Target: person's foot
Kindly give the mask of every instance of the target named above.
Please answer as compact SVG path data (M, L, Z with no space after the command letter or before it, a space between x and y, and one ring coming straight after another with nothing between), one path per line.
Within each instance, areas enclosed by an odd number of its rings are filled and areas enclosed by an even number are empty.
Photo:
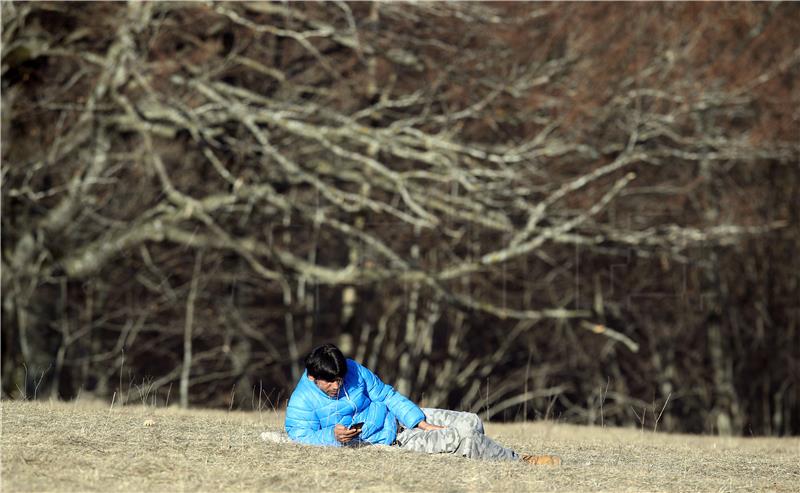
M562 461L560 456L554 455L525 455L520 459L524 462L533 465L561 465Z

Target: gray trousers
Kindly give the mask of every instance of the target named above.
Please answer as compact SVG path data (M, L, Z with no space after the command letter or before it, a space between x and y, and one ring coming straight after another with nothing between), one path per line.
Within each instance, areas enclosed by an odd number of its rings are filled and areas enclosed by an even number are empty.
M404 429L398 433L396 440L397 445L404 449L420 452L431 453L450 453L469 458L496 460L519 460L518 454L512 450L502 446L484 434L484 428L481 420L476 414L471 413L429 408L422 409L428 423L447 427L441 430L425 431L418 428L410 429Z

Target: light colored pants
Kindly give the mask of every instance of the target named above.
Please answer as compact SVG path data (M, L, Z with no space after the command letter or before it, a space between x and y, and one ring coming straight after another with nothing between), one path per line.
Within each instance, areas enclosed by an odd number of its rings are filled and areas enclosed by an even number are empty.
M441 430L425 431L418 428L410 429L404 429L397 434L396 442L401 448L426 453L450 453L469 458L496 460L519 460L518 454L512 450L502 446L484 434L484 428L481 420L476 414L471 413L429 408L422 409L428 423L447 427Z

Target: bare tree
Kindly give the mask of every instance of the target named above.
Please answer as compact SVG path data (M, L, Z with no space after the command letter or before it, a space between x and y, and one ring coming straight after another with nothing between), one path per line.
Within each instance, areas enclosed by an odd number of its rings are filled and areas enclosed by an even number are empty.
M793 33L794 6L737 6L731 16L754 30L737 47L715 51L685 25L690 18L708 27L719 15L695 5L622 8L605 5L359 4L321 4L98 4L79 9L65 4L3 3L3 322L14 329L3 344L20 350L4 360L41 374L53 363L62 395L116 381L150 375L157 391L179 380L181 399L220 403L235 381L252 387L257 377L288 389L299 375L301 355L321 339L344 336L351 353L369 361L402 390L435 405L481 406L490 414L541 408L557 397L560 412L592 422L602 392L605 419L625 421L632 403L650 402L650 390L691 401L690 384L714 389L712 407L732 420L732 433L744 425L735 391L737 350L725 333L732 320L718 317L731 300L722 271L726 253L748 239L771 238L789 228L791 216L778 211L766 219L733 204L740 190L727 182L763 165L777 166L797 185L797 126L768 94L785 103L798 95L796 86L774 92L800 63L800 49L778 42ZM703 345L714 373L680 376L688 348L708 326ZM731 49L757 60L745 70L735 70ZM773 62L757 59L761 45L779 49ZM4 391L11 392L19 378L4 370ZM705 302L681 322L676 315Z

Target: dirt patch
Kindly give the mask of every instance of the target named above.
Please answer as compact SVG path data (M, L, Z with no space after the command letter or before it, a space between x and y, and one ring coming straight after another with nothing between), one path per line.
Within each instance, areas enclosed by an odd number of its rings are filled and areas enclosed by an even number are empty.
M800 491L800 439L753 438L746 439L660 434L630 429L581 427L547 422L511 424L487 423L487 433L521 453L559 453L566 463L559 468L535 467L520 463L477 461L442 455L414 454L391 447L340 449L262 442L260 432L281 430L284 415L270 411L260 412L181 411L173 408L117 407L70 403L2 401L2 491L161 491L165 490L230 491L574 491Z

